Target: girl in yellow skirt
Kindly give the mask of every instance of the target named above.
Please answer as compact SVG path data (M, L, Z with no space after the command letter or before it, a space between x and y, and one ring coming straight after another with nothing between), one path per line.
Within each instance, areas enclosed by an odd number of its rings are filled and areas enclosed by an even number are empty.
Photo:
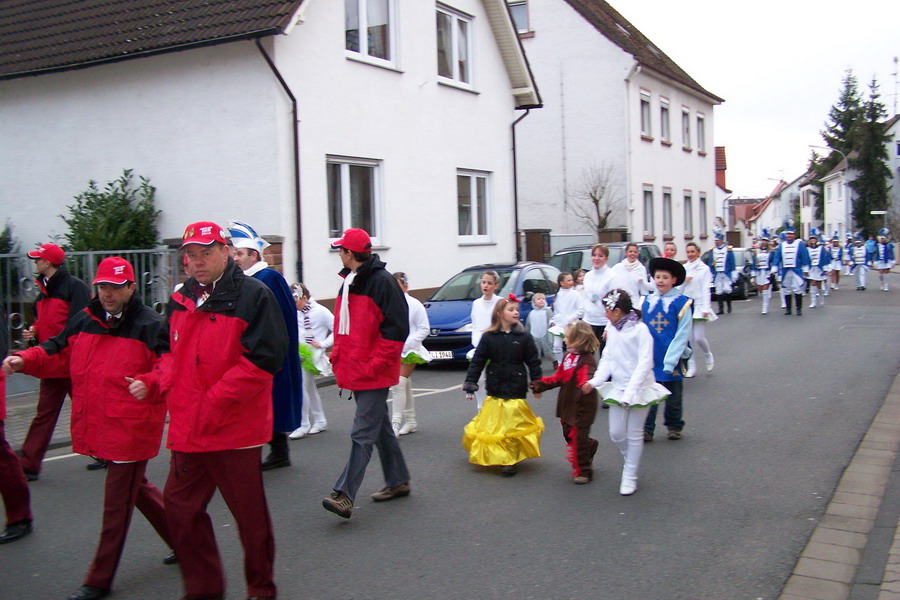
M493 310L491 325L484 333L476 349L467 372L463 390L470 401L478 387L477 383L482 371L486 370L486 390L488 394L478 414L465 428L462 440L463 447L468 451L470 463L486 466L502 465L502 475L511 476L516 474L518 463L524 459L540 457L540 438L544 427L542 419L536 417L525 400L531 382L539 380L541 376L540 358L533 339L519 321L519 300L511 293L508 298L500 299Z

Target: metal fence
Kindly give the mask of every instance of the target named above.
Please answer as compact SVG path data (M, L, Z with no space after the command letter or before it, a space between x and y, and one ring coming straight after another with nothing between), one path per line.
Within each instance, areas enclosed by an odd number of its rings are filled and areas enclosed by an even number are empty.
M178 250L162 248L147 250L123 250L66 252L66 265L69 272L90 285L100 261L109 256L120 256L130 261L134 267L137 280L137 292L145 304L152 307L161 314L165 312L168 300L174 287L182 278ZM0 300L9 314L6 324L10 335L11 350L24 348L25 344L21 338L22 331L34 322L34 303L39 291L34 279L34 262L24 254L0 254Z

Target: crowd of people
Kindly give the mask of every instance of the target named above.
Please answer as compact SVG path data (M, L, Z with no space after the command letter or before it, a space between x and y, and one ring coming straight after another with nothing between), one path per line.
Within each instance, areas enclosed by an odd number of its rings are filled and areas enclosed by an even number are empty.
M432 360L423 343L430 329L423 304L410 295L407 275L386 270L364 229L350 228L333 245L343 266L333 313L316 301L304 283L290 284L262 259L267 244L250 225L233 220L226 229L208 220L186 226L181 244L187 281L175 288L163 317L141 302L133 266L123 257L109 257L98 265L91 289L66 271L64 250L48 243L29 253L37 273L36 321L22 335L31 346L10 356L5 327L0 344L0 489L7 515L0 545L20 540L33 530L28 481L35 481L66 395L72 397L72 450L97 460L87 468L106 468L101 538L83 583L67 600L96 600L109 596L135 506L144 515L164 543L166 564L180 564L186 600L224 599L225 578L207 504L218 489L234 517L243 549L248 600L277 597L273 573L275 546L262 472L291 466L289 440L315 435L329 427L315 378L333 373L339 389L356 400L349 458L321 506L340 517L350 518L374 448L379 454L385 485L370 496L377 503L410 495L411 477L398 438L418 430L411 377L416 366ZM534 294L529 318L522 324L518 297L498 297L499 275L490 269L480 275L481 296L471 304L472 348L462 389L478 410L461 435L470 462L514 476L523 461L539 457L544 424L526 400L558 387L556 407L575 485L591 483L598 442L590 434L599 406L608 410L608 435L623 457L619 493L624 497L636 493L643 445L654 440L659 403L669 441L684 436L683 379L696 376L700 355L708 372L715 364L705 325L732 311L731 294L736 275L735 258L717 229L713 248L704 262L699 245L688 242L682 262L673 243L645 265L638 260L638 245L628 244L622 263L608 266L609 250L601 243L592 248L590 270L560 274L552 307L543 294ZM865 290L868 269L877 269L883 291L896 258L885 228L871 244L858 237L843 247L836 235L823 246L815 229L805 242L787 225L780 239L765 232L755 240L751 268L766 315L773 290L780 291L785 314L802 314L802 296L810 294L810 308L823 305L830 290L838 289L841 273L856 276L857 290ZM36 414L18 457L4 437L5 377L18 372L41 378ZM170 473L161 491L145 477L147 462L160 452L167 414ZM543 374L541 364L553 360L553 373Z

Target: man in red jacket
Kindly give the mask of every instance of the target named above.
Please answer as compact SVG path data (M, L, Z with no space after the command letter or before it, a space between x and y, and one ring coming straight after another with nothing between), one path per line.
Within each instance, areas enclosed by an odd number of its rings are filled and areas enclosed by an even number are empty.
M41 344L5 359L2 367L6 373L20 372L39 377L72 377L72 409L71 431L74 452L108 460L101 536L94 558L82 585L68 600L98 600L110 594L112 583L124 546L133 510L136 505L167 545L171 546L161 493L145 476L147 461L158 455L167 408L157 390L144 388L139 400L130 391L134 376L152 369L161 353L168 350L166 340L159 335L164 319L135 296L135 277L132 265L122 257L109 257L100 262L93 284L98 286L98 293L87 308L72 318L62 333Z
M273 423L272 388L274 374L278 371L288 350L288 334L273 294L261 281L245 276L230 256L223 228L206 220L189 225L184 231L182 248L187 255L190 278L169 299L166 325L171 352L164 354L154 371L135 378L152 390L156 386L165 394L170 416L166 447L172 451L169 476L164 489L165 509L184 580L186 600L217 600L225 597L225 579L211 521L206 508L217 488L234 516L243 548L248 595L252 598L275 598L276 590L273 578L274 538L262 480L261 461L262 446L271 439Z
M0 544L10 543L24 537L32 532L32 514L30 508L30 492L18 458L5 438L6 403L5 384L5 373L0 369L0 492L6 512L5 530L0 533ZM7 316L4 308L0 304L0 318L4 324L0 329L0 359L5 359L9 347L8 340L8 332L5 324Z
M344 268L339 274L345 279L335 305L334 343L331 360L339 388L351 390L356 399L356 412L351 435L352 445L350 457L335 485L332 494L323 500L323 508L344 518L350 518L356 494L361 484L374 447L378 450L387 486L372 495L373 500L379 502L410 495L410 476L397 439L394 434L386 403L389 389L399 381L402 348L408 334L408 305L398 284L377 255L373 254L370 236L362 229L350 228L332 246L338 249Z
M28 253L28 257L34 260L38 276L36 280L40 292L35 303L36 322L22 334L25 341L35 340L38 344L45 342L62 331L69 319L84 309L90 300L90 291L85 283L69 274L64 264L65 253L58 245L47 243ZM71 380L66 376L42 378L40 385L37 410L22 447L21 463L27 479L32 482L38 479L43 458L49 445L66 396L71 394Z

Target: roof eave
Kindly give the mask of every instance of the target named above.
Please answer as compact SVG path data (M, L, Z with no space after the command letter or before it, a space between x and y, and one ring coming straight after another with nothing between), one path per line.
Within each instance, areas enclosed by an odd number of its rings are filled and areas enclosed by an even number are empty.
M693 87L688 85L657 70L641 61L632 55L632 58L641 66L641 70L645 72L652 72L653 76L659 78L672 85L682 90L697 96L714 105L722 104L725 100L701 88Z
M498 45L502 59L511 83L513 95L517 109L542 108L542 101L528 61L508 8L506 0L482 0L493 33Z

